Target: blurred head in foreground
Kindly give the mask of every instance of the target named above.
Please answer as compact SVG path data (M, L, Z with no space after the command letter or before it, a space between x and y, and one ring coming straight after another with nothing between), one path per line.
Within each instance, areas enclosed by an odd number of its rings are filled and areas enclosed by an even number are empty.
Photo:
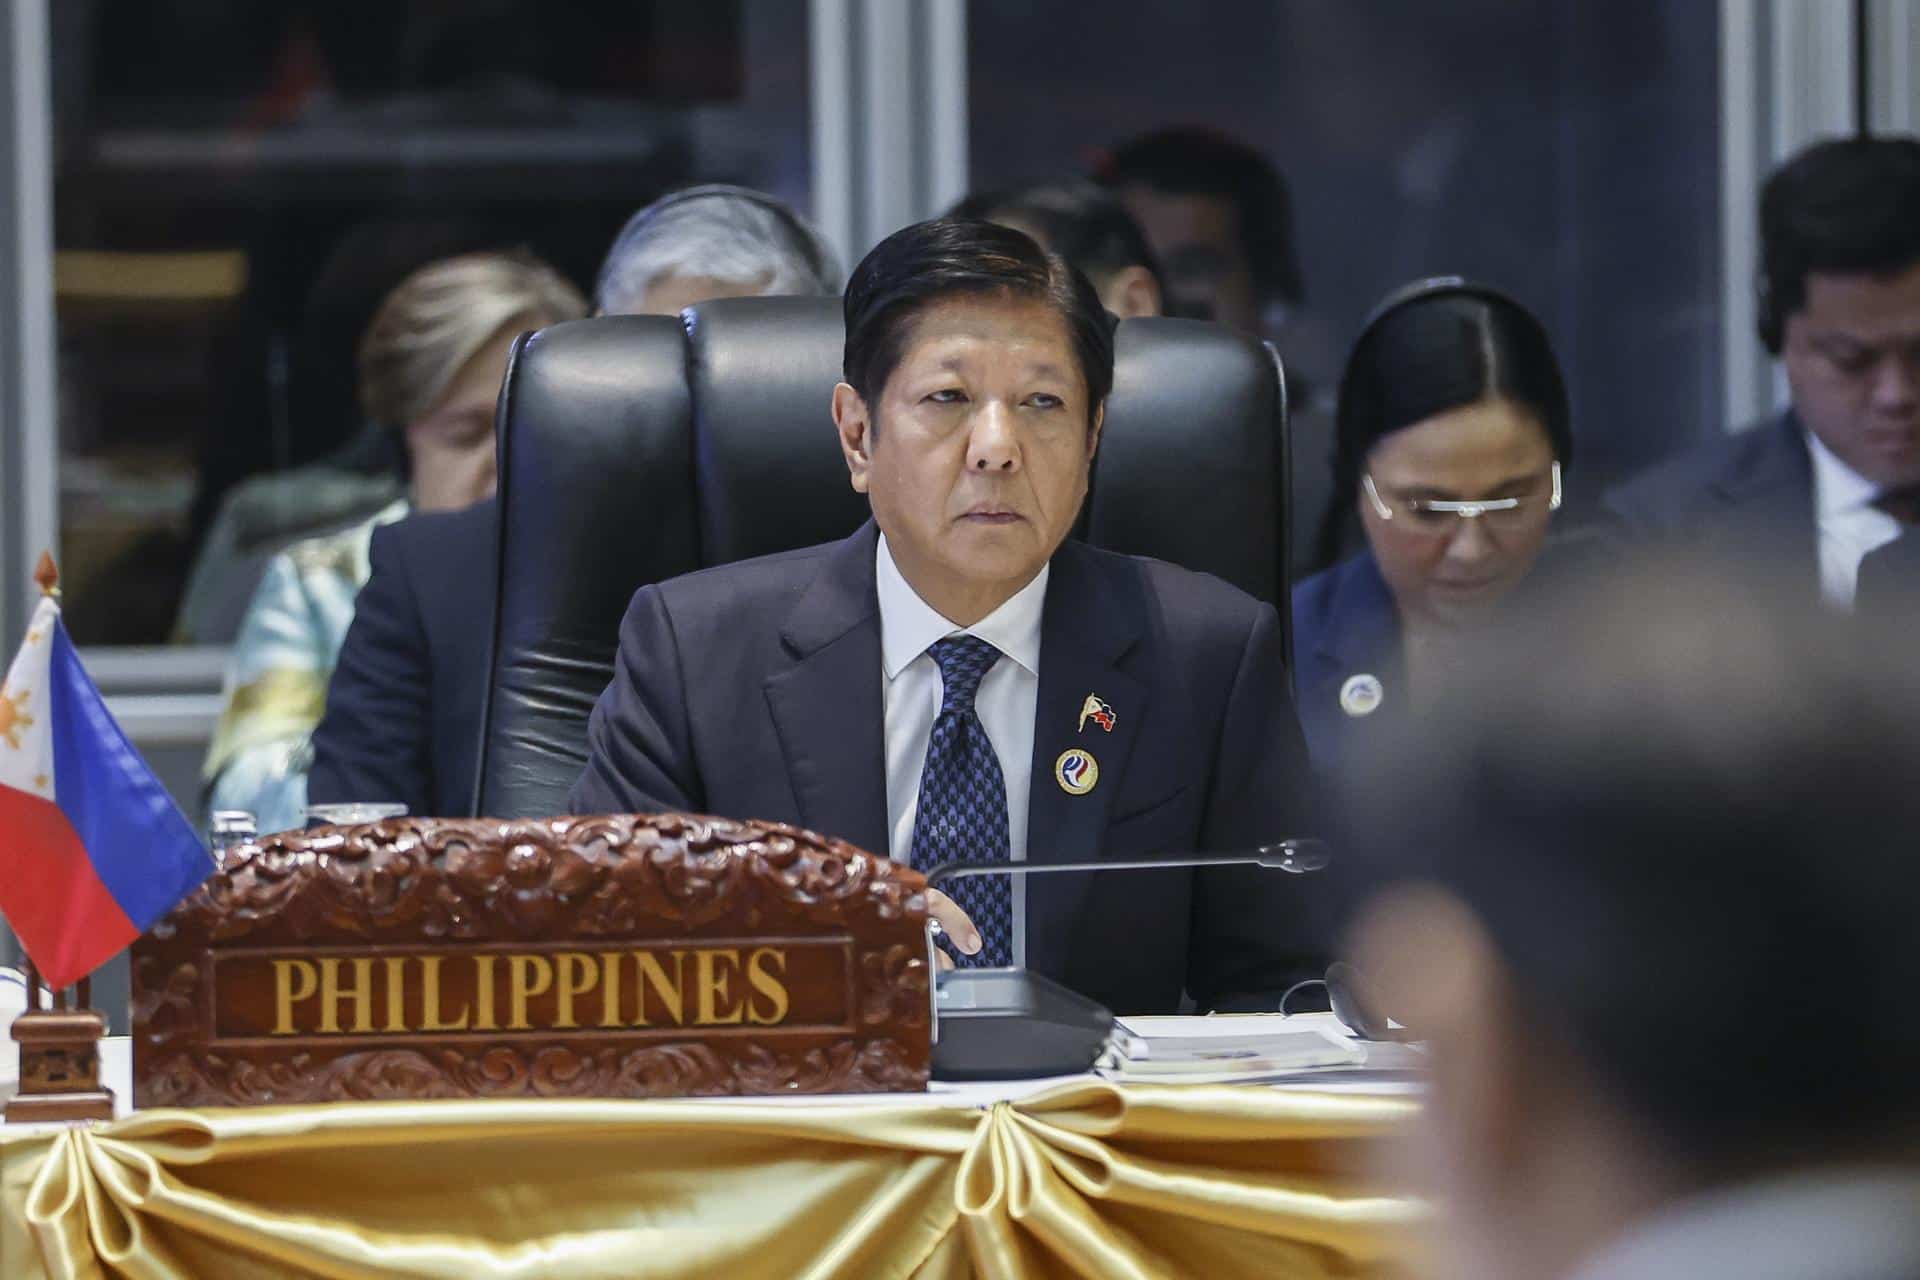
M600 270L594 293L595 312L602 315L641 314L675 315L688 306L720 298L748 296L825 296L840 292L841 277L838 262L820 232L781 200L750 189L724 184L706 184L670 193L637 211L618 234Z
M1719 577L1671 568L1663 577L1588 583L1581 599L1521 619L1359 785L1393 804L1358 806L1352 845L1371 892L1351 941L1386 1010L1432 1041L1433 1088L1415 1151L1444 1206L1457 1274L1490 1277L1856 1274L1826 1264L1894 1256L1920 1266L1920 1217L1913 1210L1920 1154L1920 1024L1907 1009L1920 978L1920 671L1907 636L1768 606Z

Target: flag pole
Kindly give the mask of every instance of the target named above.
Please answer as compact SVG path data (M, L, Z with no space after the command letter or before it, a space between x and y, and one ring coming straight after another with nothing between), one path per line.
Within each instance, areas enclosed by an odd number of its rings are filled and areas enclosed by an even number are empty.
M30 955L24 959L28 1007L12 1022L11 1037L19 1043L19 1091L6 1103L4 1117L7 1123L112 1120L114 1095L101 1083L99 1045L106 1032L106 1020L91 1007L90 974L79 979L71 1004L66 989L48 988L53 1007L42 1008L42 976ZM50 552L43 550L32 577L45 598L59 599L58 570Z

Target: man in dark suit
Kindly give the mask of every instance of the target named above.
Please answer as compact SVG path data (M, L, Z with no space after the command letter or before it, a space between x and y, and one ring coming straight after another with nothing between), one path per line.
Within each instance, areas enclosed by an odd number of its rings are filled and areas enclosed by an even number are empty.
M481 692L487 681L488 628L492 615L491 551L497 539L498 501L491 498L460 511L419 514L375 530L369 552L371 574L360 595L331 680L325 713L312 738L314 758L308 777L308 800L313 805L373 801L405 803L413 814L456 815L472 812L480 731Z
M1895 540L1913 538L1920 519L1920 139L1883 137L1826 142L1803 151L1769 177L1761 196L1760 336L1770 352L1783 360L1792 405L1774 420L1708 444L1615 489L1604 500L1610 514L1628 535L1663 544L1678 544L1772 579L1841 610L1852 609L1863 562L1891 552Z
M875 519L846 541L694 574L639 591L623 624L615 675L590 720L590 760L570 799L576 812L676 809L798 823L923 868L957 858L1044 862L1248 846L1306 832L1304 747L1289 698L1276 612L1217 579L1064 541L1084 498L1114 364L1111 325L1088 281L1016 231L944 218L891 235L856 270L846 292L846 376L831 404L854 487L868 494ZM1265 1006L1320 963L1327 924L1308 883L1266 871L1222 869L960 880L935 908L963 953L992 964L1023 963L1125 1012L1172 1011L1184 988L1202 1008Z

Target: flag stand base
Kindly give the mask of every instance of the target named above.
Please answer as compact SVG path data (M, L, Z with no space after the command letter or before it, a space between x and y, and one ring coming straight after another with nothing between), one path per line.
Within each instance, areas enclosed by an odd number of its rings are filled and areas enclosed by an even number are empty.
M29 960L26 969L29 1007L14 1020L10 1034L19 1044L19 1092L5 1104L5 1121L12 1124L113 1119L113 1094L99 1079L99 1044L106 1031L106 1020L90 1007L90 980L82 978L76 991L78 1007L68 1008L64 992L54 994L55 1008L41 1009L39 974Z

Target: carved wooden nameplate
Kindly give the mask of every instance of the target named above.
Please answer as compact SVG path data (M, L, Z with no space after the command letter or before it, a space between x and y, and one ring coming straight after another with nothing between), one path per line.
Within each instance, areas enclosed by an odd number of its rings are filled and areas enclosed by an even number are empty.
M790 827L673 814L518 821L411 819L284 833L227 851L223 867L132 948L135 1106L269 1105L334 1100L499 1096L644 1097L924 1090L930 1038L924 880L917 873L843 843Z

